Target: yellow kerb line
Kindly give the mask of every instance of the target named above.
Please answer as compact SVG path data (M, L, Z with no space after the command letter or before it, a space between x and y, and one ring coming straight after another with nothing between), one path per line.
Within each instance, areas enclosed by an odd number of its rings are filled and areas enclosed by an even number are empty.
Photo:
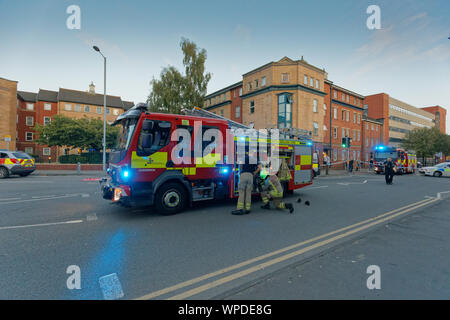
M435 201L439 199L424 199L424 200L395 209L380 215L354 224L304 241L278 250L262 255L240 263L216 271L169 287L147 294L136 299L137 300L146 300L154 298L174 291L197 283L208 279L231 271L265 259L277 255L304 245L327 237L370 222L409 208L414 209L422 204L424 205Z

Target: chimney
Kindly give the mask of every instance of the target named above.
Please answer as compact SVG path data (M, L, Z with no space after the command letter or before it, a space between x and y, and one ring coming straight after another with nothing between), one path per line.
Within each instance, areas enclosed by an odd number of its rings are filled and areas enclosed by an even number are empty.
M91 84L89 86L89 93L94 94L95 94L95 86L92 81Z

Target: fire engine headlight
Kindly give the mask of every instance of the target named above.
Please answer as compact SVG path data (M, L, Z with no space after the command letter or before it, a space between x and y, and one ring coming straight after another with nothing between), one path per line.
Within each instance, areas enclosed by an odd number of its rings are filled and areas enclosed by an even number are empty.
M115 201L119 201L122 195L122 190L118 188L115 188L114 191L114 196L113 200Z

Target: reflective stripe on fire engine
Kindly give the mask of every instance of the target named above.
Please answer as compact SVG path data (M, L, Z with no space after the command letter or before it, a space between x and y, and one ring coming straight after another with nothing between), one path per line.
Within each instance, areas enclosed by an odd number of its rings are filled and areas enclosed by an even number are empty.
M312 166L312 156L310 155L296 155L296 162L295 169L296 171L303 170L311 170Z
M131 161L131 168L135 168L139 169L144 168L166 168L167 162L167 152L157 152L150 156L141 157L137 155L138 154L134 151L132 152Z

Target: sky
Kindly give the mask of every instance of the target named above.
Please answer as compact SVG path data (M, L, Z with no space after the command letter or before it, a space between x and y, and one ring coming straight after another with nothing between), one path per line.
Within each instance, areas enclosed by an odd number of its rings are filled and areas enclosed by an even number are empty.
M91 48L96 44L107 58L107 93L135 102L145 101L150 91L150 80L158 77L163 67L172 65L182 70L182 53L179 45L182 37L192 40L200 47L207 50L206 70L213 74L207 89L210 93L241 80L243 74L271 61L276 61L285 56L295 59L303 57L307 62L327 71L329 79L337 85L364 95L383 92L417 107L440 105L450 111L450 1L374 0L309 1L295 0L246 0L210 1L96 0L69 1L61 0L0 0L0 77L18 81L18 90L37 92L39 88L53 90L60 88L87 90L92 80L96 86L96 91L103 93L103 61L101 56ZM379 5L381 12L381 29L369 30L365 24L370 15L366 11L369 5ZM70 5L78 5L81 12L80 29L68 29L66 23L70 15L66 11ZM450 132L450 114L447 118L447 132Z

